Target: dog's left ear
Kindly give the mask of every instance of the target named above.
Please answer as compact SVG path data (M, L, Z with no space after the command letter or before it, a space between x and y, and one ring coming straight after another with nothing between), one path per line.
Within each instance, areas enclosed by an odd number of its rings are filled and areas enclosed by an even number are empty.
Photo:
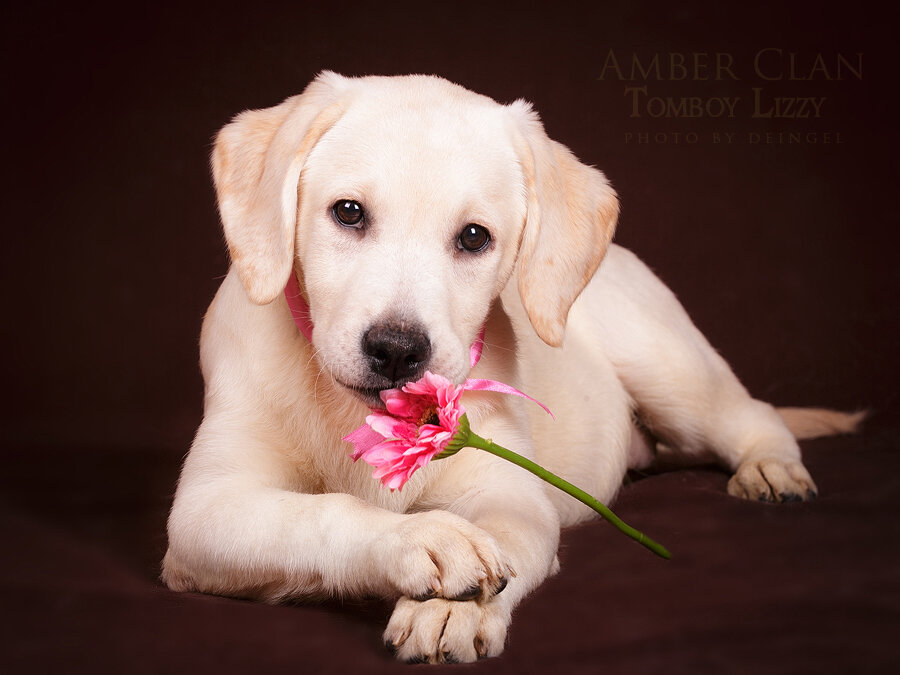
M615 192L600 170L582 164L566 147L548 138L538 117L527 102L519 100L508 107L515 120L518 155L524 171L527 193L527 215L517 263L518 289L524 307L537 334L550 346L560 346L563 340L567 316L572 304L592 277L605 254L614 232L619 212L619 203Z

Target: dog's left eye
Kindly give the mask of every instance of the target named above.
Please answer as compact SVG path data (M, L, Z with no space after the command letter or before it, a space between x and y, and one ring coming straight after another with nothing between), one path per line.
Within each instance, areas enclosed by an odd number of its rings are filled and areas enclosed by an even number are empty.
M341 200L332 205L332 211L335 217L340 224L347 227L358 228L362 227L364 213L362 205L358 202L353 200Z
M480 252L487 248L491 241L491 237L487 229L480 225L474 224L469 224L464 227L457 240L459 248L471 252Z

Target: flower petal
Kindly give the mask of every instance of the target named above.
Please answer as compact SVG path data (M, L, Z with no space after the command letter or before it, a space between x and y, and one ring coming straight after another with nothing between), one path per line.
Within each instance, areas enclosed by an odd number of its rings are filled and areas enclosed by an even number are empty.
M351 456L355 461L360 458L371 448L384 440L383 436L375 431L368 425L364 425L347 435L342 440L354 444L354 450Z
M399 419L390 415L379 412L374 412L366 418L366 422L371 429L385 438L396 438L414 441L417 433L415 425L403 419Z
M354 460L362 458L376 469L372 474L391 490L401 488L416 470L424 466L445 449L457 433L464 410L459 402L464 387L455 385L444 377L427 371L420 380L408 383L401 388L380 392L386 409L374 411L366 419L367 425L344 438L357 446L352 456ZM426 423L420 425L422 418L429 409L436 409L438 424ZM428 418L434 422L434 416L429 413Z

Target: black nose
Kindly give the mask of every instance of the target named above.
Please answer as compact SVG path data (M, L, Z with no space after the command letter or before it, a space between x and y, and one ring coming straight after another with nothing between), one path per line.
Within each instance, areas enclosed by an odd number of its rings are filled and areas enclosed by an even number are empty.
M389 380L391 384L398 384L415 378L424 367L431 354L431 345L428 336L418 325L402 323L381 323L373 326L363 335L362 350L369 360L371 370Z

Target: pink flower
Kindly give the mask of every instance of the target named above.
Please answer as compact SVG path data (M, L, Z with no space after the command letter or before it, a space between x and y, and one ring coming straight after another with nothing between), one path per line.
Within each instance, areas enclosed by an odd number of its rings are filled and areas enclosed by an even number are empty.
M393 490L402 488L414 472L432 460L450 456L466 446L483 450L520 466L589 506L621 531L664 558L671 557L666 549L622 521L603 504L587 493L528 459L479 436L471 430L464 410L459 401L463 391L489 391L514 395L534 400L511 386L492 380L467 379L462 385L455 385L442 376L427 372L419 381L408 383L401 388L380 392L386 410L374 410L366 419L366 424L342 439L354 445L353 461L362 459L374 467L373 477L380 479L383 485ZM546 407L535 401L549 413Z
M393 490L401 488L416 470L424 466L436 456L447 450L460 428L467 427L463 420L465 412L459 401L465 386L458 386L441 376L427 371L420 380L408 383L401 388L380 392L386 410L374 410L366 419L367 424L344 438L356 447L351 456L355 460L361 459L375 467L373 477L380 479L385 486ZM458 450L462 445L454 443L450 451Z

